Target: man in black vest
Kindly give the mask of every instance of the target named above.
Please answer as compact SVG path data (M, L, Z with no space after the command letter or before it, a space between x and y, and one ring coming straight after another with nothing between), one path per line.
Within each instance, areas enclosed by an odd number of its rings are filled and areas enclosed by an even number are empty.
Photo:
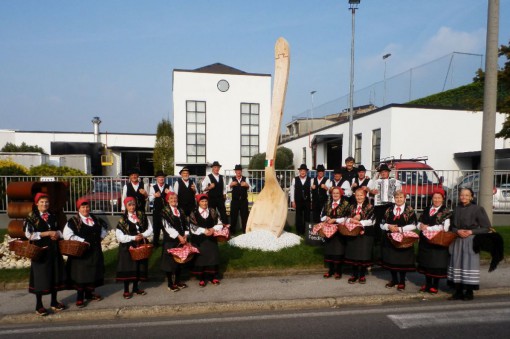
M342 175L343 179L348 181L350 185L351 184L353 179L357 176L357 168L354 167L355 161L355 159L351 156L350 156L345 159L345 167L342 168Z
M178 206L184 210L186 216L189 217L190 213L193 211L196 206L195 198L196 192L196 186L194 182L189 178L189 170L187 167L183 167L178 173L182 176L174 184L174 191L178 197Z
M357 176L352 180L351 185L352 191L354 192L358 189L363 189L366 193L368 198L369 194L369 186L372 186L371 180L370 178L366 176L366 169L363 165L359 165L357 169ZM355 198L355 194L352 194L351 199L351 203L355 203L356 202Z
M163 171L158 171L155 176L156 180L156 184L151 187L149 195L149 201L153 201L153 233L154 237L153 244L155 247L159 247L159 242L162 225L162 217L161 213L166 203L166 195L173 190L165 182L166 175Z
M242 175L242 166L239 164L234 167L235 177L232 178L229 185L229 190L231 191L232 197L230 207L230 215L231 225L230 230L233 235L236 231L238 218L239 213L241 217L242 230L245 234L248 217L248 192L250 189L250 183L248 179Z
M312 219L314 223L320 223L320 218L321 212L328 199L328 191L331 186L331 182L324 176L325 172L325 168L322 164L317 166L316 170L317 174L317 177L312 179L312 183L311 187L312 193Z
M331 189L334 187L340 187L342 190L342 201L349 201L350 197L352 194L351 186L351 182L350 182L346 180L342 177L343 169L339 168L338 168L334 170L334 176L332 182L331 180L331 185L330 192L331 194Z
M223 224L228 224L228 219L225 206L226 186L223 175L220 175L219 172L221 166L218 161L214 161L212 165L212 173L206 176L202 182L202 191L208 194L209 202L209 208L213 208L217 209L220 215L221 220Z
M122 199L123 202L126 197L131 197L135 198L136 204L136 210L139 211L146 212L146 201L148 198L148 194L144 187L143 182L139 181L139 177L140 173L139 169L134 168L128 172L129 177L129 181L123 188ZM125 207L122 203L122 211L125 211Z
M305 163L298 168L299 172L299 176L293 178L292 183L290 189L291 197L290 195L292 208L296 209L295 210L296 216L295 222L297 234L304 235L305 231L305 223L310 221L310 207L311 201L310 196L311 180L307 175L308 169Z

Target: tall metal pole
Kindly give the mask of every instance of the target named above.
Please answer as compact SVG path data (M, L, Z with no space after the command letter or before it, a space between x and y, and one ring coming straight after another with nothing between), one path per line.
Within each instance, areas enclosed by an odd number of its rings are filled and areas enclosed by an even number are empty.
M386 86L386 75L387 57L388 59L391 55L391 53L390 53L383 55L384 65L384 91L383 102L383 106L385 106L386 102L387 87Z
M355 14L359 1L349 0L350 8L352 15L352 25L351 48L351 60L350 79L350 83L349 106L349 141L348 156L352 156L353 144L353 114L354 116L353 107L354 83L354 46L355 38L354 40L355 34Z
M313 125L314 117L313 113L314 107L314 95L317 91L316 92L315 90L310 92L311 96L311 130L313 133Z
M479 204L486 210L492 224L492 209L494 176L495 144L495 127L497 103L497 83L498 61L499 10L499 0L488 0L487 32L486 45L485 79L484 86L484 99L481 154L480 175L480 189Z

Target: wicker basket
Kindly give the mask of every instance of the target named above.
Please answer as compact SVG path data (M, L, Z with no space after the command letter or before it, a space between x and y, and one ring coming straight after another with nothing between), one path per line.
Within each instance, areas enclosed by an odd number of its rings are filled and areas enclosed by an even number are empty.
M419 238L409 237L404 237L401 242L399 242L395 240L388 234L388 238L394 247L402 249L403 248L409 248L413 246L414 244Z
M46 249L46 247L40 247L33 244L29 241L15 240L15 244L9 244L9 248L13 248L14 253L19 256L28 258L35 261L39 260L42 255Z
M179 256L169 253L173 258L176 263L183 264L188 262L192 260L195 254L196 253L190 252L186 258L185 259L181 259ZM179 244L178 247L183 247L183 245L181 244Z
M129 250L132 260L137 261L147 259L152 255L153 250L154 246L151 244L146 243L144 239L144 243L140 244L136 247L129 246Z
M349 230L344 224L340 224L339 223L338 228L339 233L345 236L350 236L354 237L359 235L362 229L362 227L356 227L351 230Z
M445 247L449 247L449 246L457 237L456 233L451 232L439 231L433 238L428 240L431 244L437 245Z
M59 241L59 246L61 254L69 256L80 257L85 253L89 246L87 243L73 240L63 240Z

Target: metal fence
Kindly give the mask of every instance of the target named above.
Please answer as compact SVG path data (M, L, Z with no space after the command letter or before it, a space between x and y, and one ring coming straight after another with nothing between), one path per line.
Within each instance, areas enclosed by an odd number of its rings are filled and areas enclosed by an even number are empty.
M21 181L64 181L69 183L68 198L64 211L69 214L76 211L76 199L83 197L88 198L91 202L91 208L95 213L115 215L121 213L121 206L122 188L128 181L128 177L108 177L104 176L64 177L59 176L49 177L11 176L0 176L0 213L5 213L9 202L6 193L6 188L10 182ZM402 184L402 188L408 201L416 210L420 211L429 204L432 192L436 187L442 187L447 195L447 205L452 206L457 205L459 187L470 187L477 197L479 190L479 171L425 170L407 170L392 173ZM496 171L494 178L493 201L493 211L510 213L510 171ZM264 170L245 170L243 174L250 179L251 187L249 195L249 201L251 205L264 186ZM277 178L281 187L290 196L290 186L293 178L297 175L297 171L291 170L277 170ZM155 179L151 177L140 177L145 186L155 184ZM192 177L191 180L195 183L199 193L201 190L201 184L203 177ZM166 182L173 186L179 176L166 177ZM226 185L234 175L234 171L225 171ZM326 171L326 178L332 178L334 174L330 171ZM378 174L368 172L367 175L376 178ZM309 171L309 176L315 177L315 171ZM151 213L151 204L147 204L147 211ZM227 205L229 205L229 195L227 195Z

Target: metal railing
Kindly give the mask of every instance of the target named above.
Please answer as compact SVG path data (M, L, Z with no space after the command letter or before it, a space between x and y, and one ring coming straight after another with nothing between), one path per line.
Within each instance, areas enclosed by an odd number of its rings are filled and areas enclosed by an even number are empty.
M0 176L0 213L6 213L9 201L6 192L6 187L10 182L19 181L39 181L43 180L64 181L69 182L68 199L64 209L65 213L74 213L76 209L76 202L78 198L85 197L91 201L91 208L95 213L115 215L121 213L121 199L123 185L128 182L128 177L85 176L81 177L57 176L50 177L30 176ZM479 171L433 170L407 170L392 173L391 176L395 177L400 181L407 200L416 210L420 211L429 204L432 193L435 188L440 187L444 189L447 194L447 206L455 206L458 202L458 195L459 187L470 187L477 197L479 190ZM510 171L496 171L494 178L493 201L493 212L510 212ZM245 170L243 174L250 179L251 187L249 197L251 203L255 202L257 194L262 190L264 184L264 170ZM298 173L294 170L277 170L277 178L282 189L289 195L292 180ZM156 180L152 177L140 177L145 186L154 184ZM191 177L192 181L196 183L197 189L201 192L201 183L204 177ZM166 182L172 186L179 177L175 176L166 177ZM234 171L225 171L226 185L234 175ZM330 178L334 177L332 171L326 171L326 177ZM376 178L378 174L367 172L367 175ZM151 214L151 204L147 203L147 211ZM315 171L309 171L309 176L315 177Z

